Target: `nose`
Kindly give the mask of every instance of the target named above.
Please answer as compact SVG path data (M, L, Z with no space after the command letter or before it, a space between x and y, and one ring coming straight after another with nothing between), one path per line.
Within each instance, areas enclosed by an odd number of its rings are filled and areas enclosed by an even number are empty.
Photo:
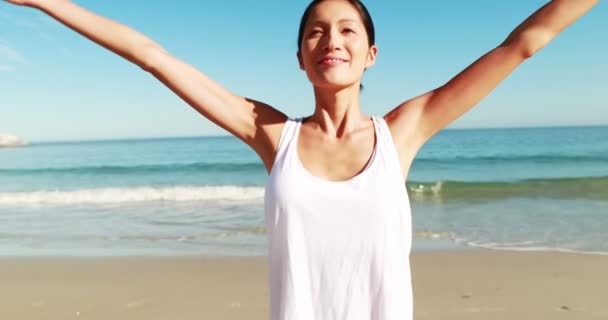
M340 39L339 34L336 34L336 31L332 30L331 31L327 33L325 37L325 41L323 45L323 50L327 52L329 52L342 49L341 48Z

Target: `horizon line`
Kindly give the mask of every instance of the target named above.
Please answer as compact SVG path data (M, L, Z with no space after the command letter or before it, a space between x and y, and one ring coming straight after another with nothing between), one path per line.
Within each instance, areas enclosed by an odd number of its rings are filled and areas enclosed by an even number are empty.
M219 133L217 134L195 135L156 136L143 136L139 137L135 136L129 137L119 137L75 139L65 139L39 140L35 139L30 141L26 141L26 144L43 144L66 143L106 142L125 141L163 140L180 139L209 138L229 138L231 137L237 139L235 135L224 133ZM493 127L461 127L445 128L438 132L444 131L471 130L492 130L515 129L534 129L579 128L608 127L608 124L586 124L581 125L558 125L536 126L515 126Z

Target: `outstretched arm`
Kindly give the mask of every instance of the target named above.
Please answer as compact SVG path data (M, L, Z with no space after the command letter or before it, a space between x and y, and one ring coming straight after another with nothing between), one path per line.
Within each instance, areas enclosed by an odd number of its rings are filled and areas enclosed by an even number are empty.
M503 43L480 58L444 85L432 91L407 101L397 107L384 117L390 125L396 143L400 149L410 154L414 153L429 139L435 134L468 111L486 96L503 80L524 61L546 45L557 35L597 4L600 0L552 0L519 25L506 39Z
M142 34L126 26L91 12L67 0L5 0L11 3L37 8L82 35L141 67L152 74L201 114L250 145L262 158L268 166L267 160L272 158L275 140L269 133L270 129L276 131L275 125L285 120L286 116L268 105L238 96L228 91L193 67L177 59L169 54L158 44Z

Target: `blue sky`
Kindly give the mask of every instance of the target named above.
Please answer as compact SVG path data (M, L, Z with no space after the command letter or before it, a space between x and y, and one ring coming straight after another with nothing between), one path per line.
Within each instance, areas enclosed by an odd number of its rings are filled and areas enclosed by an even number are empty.
M29 141L106 139L179 136L226 135L225 131L199 115L150 75L61 25L34 9L18 7L0 1L0 132L16 134ZM311 85L297 65L296 44L298 22L308 0L170 1L135 0L125 1L75 0L82 6L135 28L158 42L169 52L195 66L235 93L266 102L292 117L311 114L314 104ZM368 7L376 23L379 56L376 65L366 73L362 98L363 111L369 114L384 115L402 101L440 86L486 52L500 43L516 25L546 2L537 0L389 1L368 1ZM452 124L449 128L585 125L608 125L608 4L604 1L519 68L479 105Z

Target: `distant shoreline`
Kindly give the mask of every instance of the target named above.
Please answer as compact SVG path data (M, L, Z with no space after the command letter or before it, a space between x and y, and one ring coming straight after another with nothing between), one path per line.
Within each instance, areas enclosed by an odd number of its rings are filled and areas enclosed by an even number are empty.
M32 140L29 144L56 144L87 143L102 143L107 142L130 141L166 140L181 139L219 138L236 138L233 135L220 133L220 134L172 136L160 136L138 137L118 137L112 138L108 137L79 139L64 139L42 140ZM603 125L571 125L549 126L527 127L478 127L456 128L447 128L441 131L460 131L491 130L526 130L549 129L563 129L586 128L608 128L608 124Z
M15 135L11 134L4 133L0 133L0 148L6 148L19 147L27 145L27 143L22 139Z

